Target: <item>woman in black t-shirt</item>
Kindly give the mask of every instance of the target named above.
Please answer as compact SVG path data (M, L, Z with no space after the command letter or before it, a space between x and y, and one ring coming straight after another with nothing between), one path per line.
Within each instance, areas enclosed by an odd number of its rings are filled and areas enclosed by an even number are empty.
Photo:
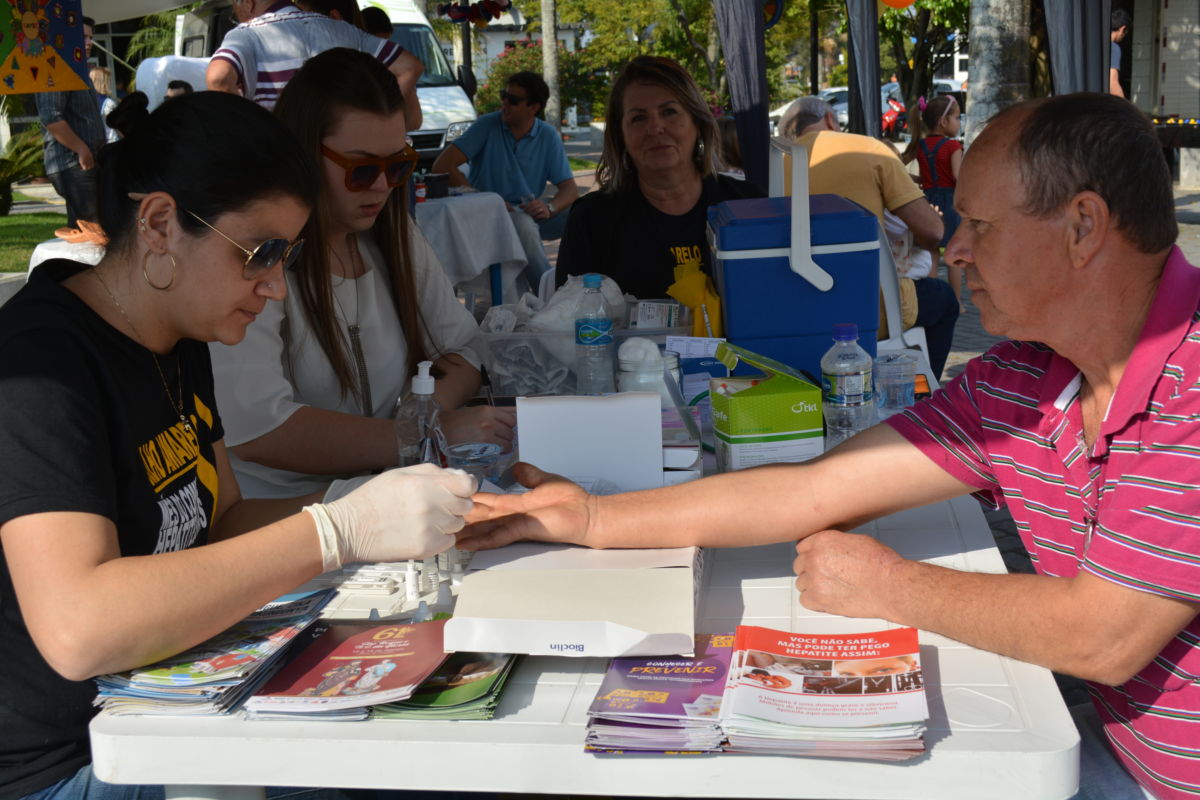
M229 627L261 605L343 562L425 558L451 545L474 486L470 478L431 467L386 472L336 502L303 501L242 501L226 455L205 341L238 342L266 303L284 296L283 269L294 256L313 201L315 169L310 158L275 118L246 99L207 91L171 100L152 113L133 114L122 139L99 153L100 222L109 239L106 257L94 268L64 260L44 264L0 313L0 654L0 797L145 797L162 790L104 785L91 774L87 724L93 713L94 675L131 669L182 651Z
M764 196L756 186L716 172L721 163L718 126L692 77L678 63L663 57L639 56L628 63L615 83L608 104L604 148L597 174L599 189L580 198L571 209L557 261L556 284L561 285L568 276L596 272L613 278L623 291L642 299L666 297L668 287L675 282L675 269L694 265L710 275L711 257L705 238L707 207L726 200Z

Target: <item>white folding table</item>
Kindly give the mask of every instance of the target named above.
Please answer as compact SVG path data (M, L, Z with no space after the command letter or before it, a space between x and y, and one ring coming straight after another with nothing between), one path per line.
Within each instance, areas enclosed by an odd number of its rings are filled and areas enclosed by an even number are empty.
M681 797L946 799L999 800L1063 800L1077 791L1078 736L1049 671L969 647L925 631L920 636L930 713L926 755L911 762L892 763L734 754L695 756L596 756L583 752L585 716L606 667L604 659L527 658L509 681L496 718L489 721L250 722L238 717L186 719L100 715L90 725L95 774L110 782L166 784L172 798L261 798L263 785ZM697 612L701 632L731 632L739 622L810 632L867 631L888 627L879 620L846 619L808 611L799 604L791 572L793 546L787 544L709 552ZM975 501L964 498L898 514L860 528L912 558L966 570L1003 573L1003 563ZM746 525L753 525L754 509L746 509Z

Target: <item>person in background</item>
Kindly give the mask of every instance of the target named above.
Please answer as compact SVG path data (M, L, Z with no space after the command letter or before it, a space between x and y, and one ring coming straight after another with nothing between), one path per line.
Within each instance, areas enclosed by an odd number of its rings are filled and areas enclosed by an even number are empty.
M169 82L164 96L164 100L193 93L194 88L188 81L175 79Z
M384 10L374 6L369 6L360 10L365 30L369 33L383 39L390 39L393 32L393 25Z
M116 108L117 104L113 96L111 70L97 66L89 69L89 75L97 96L99 112L105 124L106 142L113 142L117 140L119 134L109 126L106 121L107 116Z
M405 119L413 131L421 128L422 114L416 90L416 83L425 68L417 57L396 43L382 41L349 23L315 12L304 11L286 0L234 0L233 11L240 24L226 34L220 46L213 54L206 72L207 89L242 94L269 109L273 107L283 88L303 63L313 56L335 47L347 47L367 53L381 61L394 76L406 100Z
M613 278L623 291L642 299L667 297L667 290L676 280L676 269L694 267L711 276L711 255L705 239L706 209L725 200L763 196L756 186L716 173L719 156L719 135L716 121L693 79L678 63L664 57L638 56L627 64L615 82L609 98L603 151L597 173L599 189L583 196L570 216L559 253L555 282L560 286L568 276L597 272Z
M304 229L305 249L287 276L288 298L265 308L244 339L235 346L212 345L217 394L240 485L252 497L289 497L314 491L341 477L395 466L399 457L393 421L397 399L406 388L419 360L433 360L438 376L435 394L442 409L442 424L450 443L490 441L508 448L512 443L513 410L479 406L460 408L481 386L479 328L455 295L436 256L410 219L404 187L418 156L406 142L405 100L384 66L366 54L338 47L310 59L291 80L275 110L319 165L320 187L312 217Z
M717 121L720 137L721 154L720 161L723 168L719 173L741 180L745 180L745 174L735 120L731 117L720 117Z
M39 119L44 128L44 166L46 174L55 190L65 201L68 227L77 227L77 220L97 221L95 165L95 154L106 141L105 127L100 115L100 102L88 78L88 88L70 91L35 93L34 97ZM91 56L94 22L89 16L82 20L85 59Z
M963 158L963 146L956 138L961 130L961 110L955 97L950 94L943 94L926 103L923 97L919 100L920 113L913 118L911 126L912 140L901 156L905 165L916 159L920 173L920 184L927 200L942 214L944 231L940 244L944 248L958 227L959 217L954 207L954 190ZM959 270L948 266L948 279L962 310L961 297L962 274Z
M288 502L244 501L227 458L206 341L238 342L263 308L284 297L284 269L302 248L298 239L317 192L311 158L272 115L245 99L207 91L172 101L126 125L125 136L99 153L100 221L110 245L96 267L65 260L45 261L0 312L0 612L0 796L41 800L162 798L163 788L103 784L92 772L88 725L96 710L94 676L140 667L195 646L312 578L346 563L428 557L452 544L475 483L468 476L428 466L388 471L331 504L317 495Z
M532 72L518 72L508 77L500 94L502 110L480 116L462 136L446 147L433 163L432 172L448 173L451 186L470 185L483 191L495 192L504 198L524 249L528 264L521 276L529 289L537 293L542 275L552 269L541 240L559 238L568 211L580 195L558 131L540 118L549 96L549 89L542 76ZM541 199L548 182L557 188L553 198ZM470 179L464 176L458 167L470 161Z
M888 144L866 136L842 132L831 107L814 95L797 100L790 109L785 134L804 146L809 155L809 187L812 194L832 193L846 197L872 212L884 224L884 210L891 211L909 227L915 246L933 251L938 248L943 234L943 220L913 182L896 152ZM914 281L903 276L900 280L901 317L905 329L918 325L925 327L931 369L939 379L952 345L953 333L959 312L959 304L950 286L944 281L932 277ZM881 307L880 340L890 337Z
M303 10L322 14L333 19L347 22L362 30L366 30L362 20L362 15L355 0L300 0L295 4Z
M1110 50L1109 93L1119 97L1126 97L1120 82L1120 72L1122 60L1122 49L1120 44L1125 38L1132 20L1128 11L1122 8L1111 11L1110 34Z
M572 542L596 547L746 546L796 540L796 587L805 608L856 618L880 618L1088 680L1092 700L1071 709L1082 739L1079 800L1098 798L1192 800L1200 793L1200 615L1200 525L1195 492L1200 483L1200 389L1200 273L1175 243L1179 235L1171 177L1152 123L1136 106L1105 93L1079 93L1020 103L989 121L964 158L955 200L964 221L947 248L946 259L964 268L987 331L1011 339L997 344L931 397L804 464L780 464L733 472L669 488L599 497L523 464L515 473L533 492L480 496L458 543L474 550L522 539ZM1038 574L981 574L909 560L870 536L848 533L873 518L971 493L993 507L1008 506ZM942 545L957 547L957 533L947 528Z

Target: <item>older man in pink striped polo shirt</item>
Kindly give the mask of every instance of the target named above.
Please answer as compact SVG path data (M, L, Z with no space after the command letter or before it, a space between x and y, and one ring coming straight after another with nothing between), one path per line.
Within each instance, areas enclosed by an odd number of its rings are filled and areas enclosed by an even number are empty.
M459 537L469 547L490 547L520 538L572 541L596 547L734 546L800 539L794 567L805 607L857 617L884 618L1087 679L1108 745L1090 748L1086 718L1081 798L1200 798L1200 387L1200 272L1179 252L1170 177L1150 121L1125 100L1102 94L1076 94L1025 103L1000 113L965 156L955 198L962 220L945 257L963 268L986 329L1011 338L969 364L965 372L929 400L806 464L765 466L665 489L599 498L527 466L518 476L537 488L524 496L477 495L474 521ZM1038 575L969 574L909 560L872 538L842 532L876 516L973 492L989 504L1009 506ZM746 525L744 509L755 508L756 525Z

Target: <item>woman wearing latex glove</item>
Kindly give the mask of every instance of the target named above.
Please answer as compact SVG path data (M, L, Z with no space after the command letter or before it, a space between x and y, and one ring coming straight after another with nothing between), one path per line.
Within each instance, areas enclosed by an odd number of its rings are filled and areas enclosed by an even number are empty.
M442 428L449 443L488 442L511 448L515 410L484 405L462 407L479 390L481 345L476 321L456 298L441 263L410 218L406 186L418 154L406 143L406 111L396 81L378 60L353 50L332 49L310 59L289 81L276 106L276 114L301 142L317 166L319 190L314 213L302 232L306 247L285 275L289 296L269 305L237 346L211 346L218 401L237 479L247 497L293 497L317 491L337 477L372 472L398 465L398 450L393 425L397 398L406 390L420 360L432 360Z
M426 465L383 473L343 498L302 512L298 501L243 500L226 453L206 341L236 344L269 301L284 297L283 271L302 244L297 240L316 198L311 160L277 119L250 101L224 93L203 91L131 117L126 136L99 153L100 222L110 241L104 259L94 267L62 259L45 262L0 314L0 654L0 795L18 797L47 792L60 797L131 796L91 775L87 724L96 711L94 675L132 669L183 651L225 630L262 605L345 561L426 557L448 547L471 506L472 478Z

